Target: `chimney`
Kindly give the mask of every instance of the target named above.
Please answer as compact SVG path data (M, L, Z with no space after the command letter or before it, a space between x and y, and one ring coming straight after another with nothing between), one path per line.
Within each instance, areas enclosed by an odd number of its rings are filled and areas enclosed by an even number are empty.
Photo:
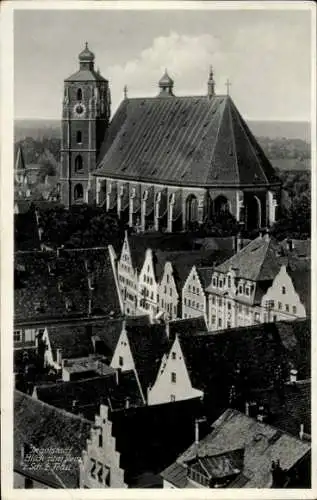
M245 402L245 413L248 417L249 415L249 403L247 402Z
M115 374L116 381L116 385L119 385L119 377L120 369L118 369L120 368L116 369Z
M297 376L298 372L297 369L294 368L290 370L290 383L295 384L297 383Z
M300 426L299 436L300 440L303 440L304 434L304 424L301 423Z
M56 350L56 362L61 365L62 361L62 349L58 348Z
M199 422L197 418L195 421L195 445L197 446L199 443Z

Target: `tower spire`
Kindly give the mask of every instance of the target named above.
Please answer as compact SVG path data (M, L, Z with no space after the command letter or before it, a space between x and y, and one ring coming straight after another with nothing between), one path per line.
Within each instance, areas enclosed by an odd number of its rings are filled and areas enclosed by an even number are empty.
M210 65L208 83L207 85L208 89L208 97L210 98L214 96L215 94L215 84L212 65Z
M124 99L127 99L128 97L128 88L126 84L123 89L124 97Z

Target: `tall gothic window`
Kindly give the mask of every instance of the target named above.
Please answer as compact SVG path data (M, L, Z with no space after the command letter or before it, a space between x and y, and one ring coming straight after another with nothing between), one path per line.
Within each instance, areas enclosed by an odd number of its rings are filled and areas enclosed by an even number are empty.
M81 171L83 168L83 162L82 157L81 155L77 155L75 159L75 172Z
M82 133L81 131L77 131L76 136L76 142L79 144L83 143L82 142Z
M74 198L75 200L82 199L83 197L83 186L81 184L77 184L74 189Z
M77 100L80 101L82 100L82 91L80 87L77 91Z

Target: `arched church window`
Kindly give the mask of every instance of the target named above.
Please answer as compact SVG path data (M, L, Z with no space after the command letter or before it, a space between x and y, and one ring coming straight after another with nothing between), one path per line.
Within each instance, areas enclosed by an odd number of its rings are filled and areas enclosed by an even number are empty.
M83 197L83 186L80 184L76 184L74 190L74 198L75 200L82 199Z
M80 101L82 100L82 91L80 87L77 91L77 100Z
M76 142L79 144L83 143L82 142L82 133L81 131L77 131L76 136Z
M81 171L83 168L83 162L82 157L81 155L77 155L75 159L75 172Z

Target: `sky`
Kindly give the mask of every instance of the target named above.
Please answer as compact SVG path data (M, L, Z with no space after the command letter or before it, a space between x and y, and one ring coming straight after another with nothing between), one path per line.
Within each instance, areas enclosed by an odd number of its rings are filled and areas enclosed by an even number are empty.
M206 95L209 66L213 66L217 94L226 94L226 80L231 81L230 94L245 119L260 120L310 121L311 75L311 36L309 11L263 10L216 10L133 11L119 10L16 10L14 14L14 98L15 118L42 118L57 119L61 118L63 87L63 80L78 70L78 55L87 40L96 57L95 64L110 83L113 113L123 98L123 87L127 84L129 97L154 96L158 93L157 83L166 68L175 82L174 95Z

